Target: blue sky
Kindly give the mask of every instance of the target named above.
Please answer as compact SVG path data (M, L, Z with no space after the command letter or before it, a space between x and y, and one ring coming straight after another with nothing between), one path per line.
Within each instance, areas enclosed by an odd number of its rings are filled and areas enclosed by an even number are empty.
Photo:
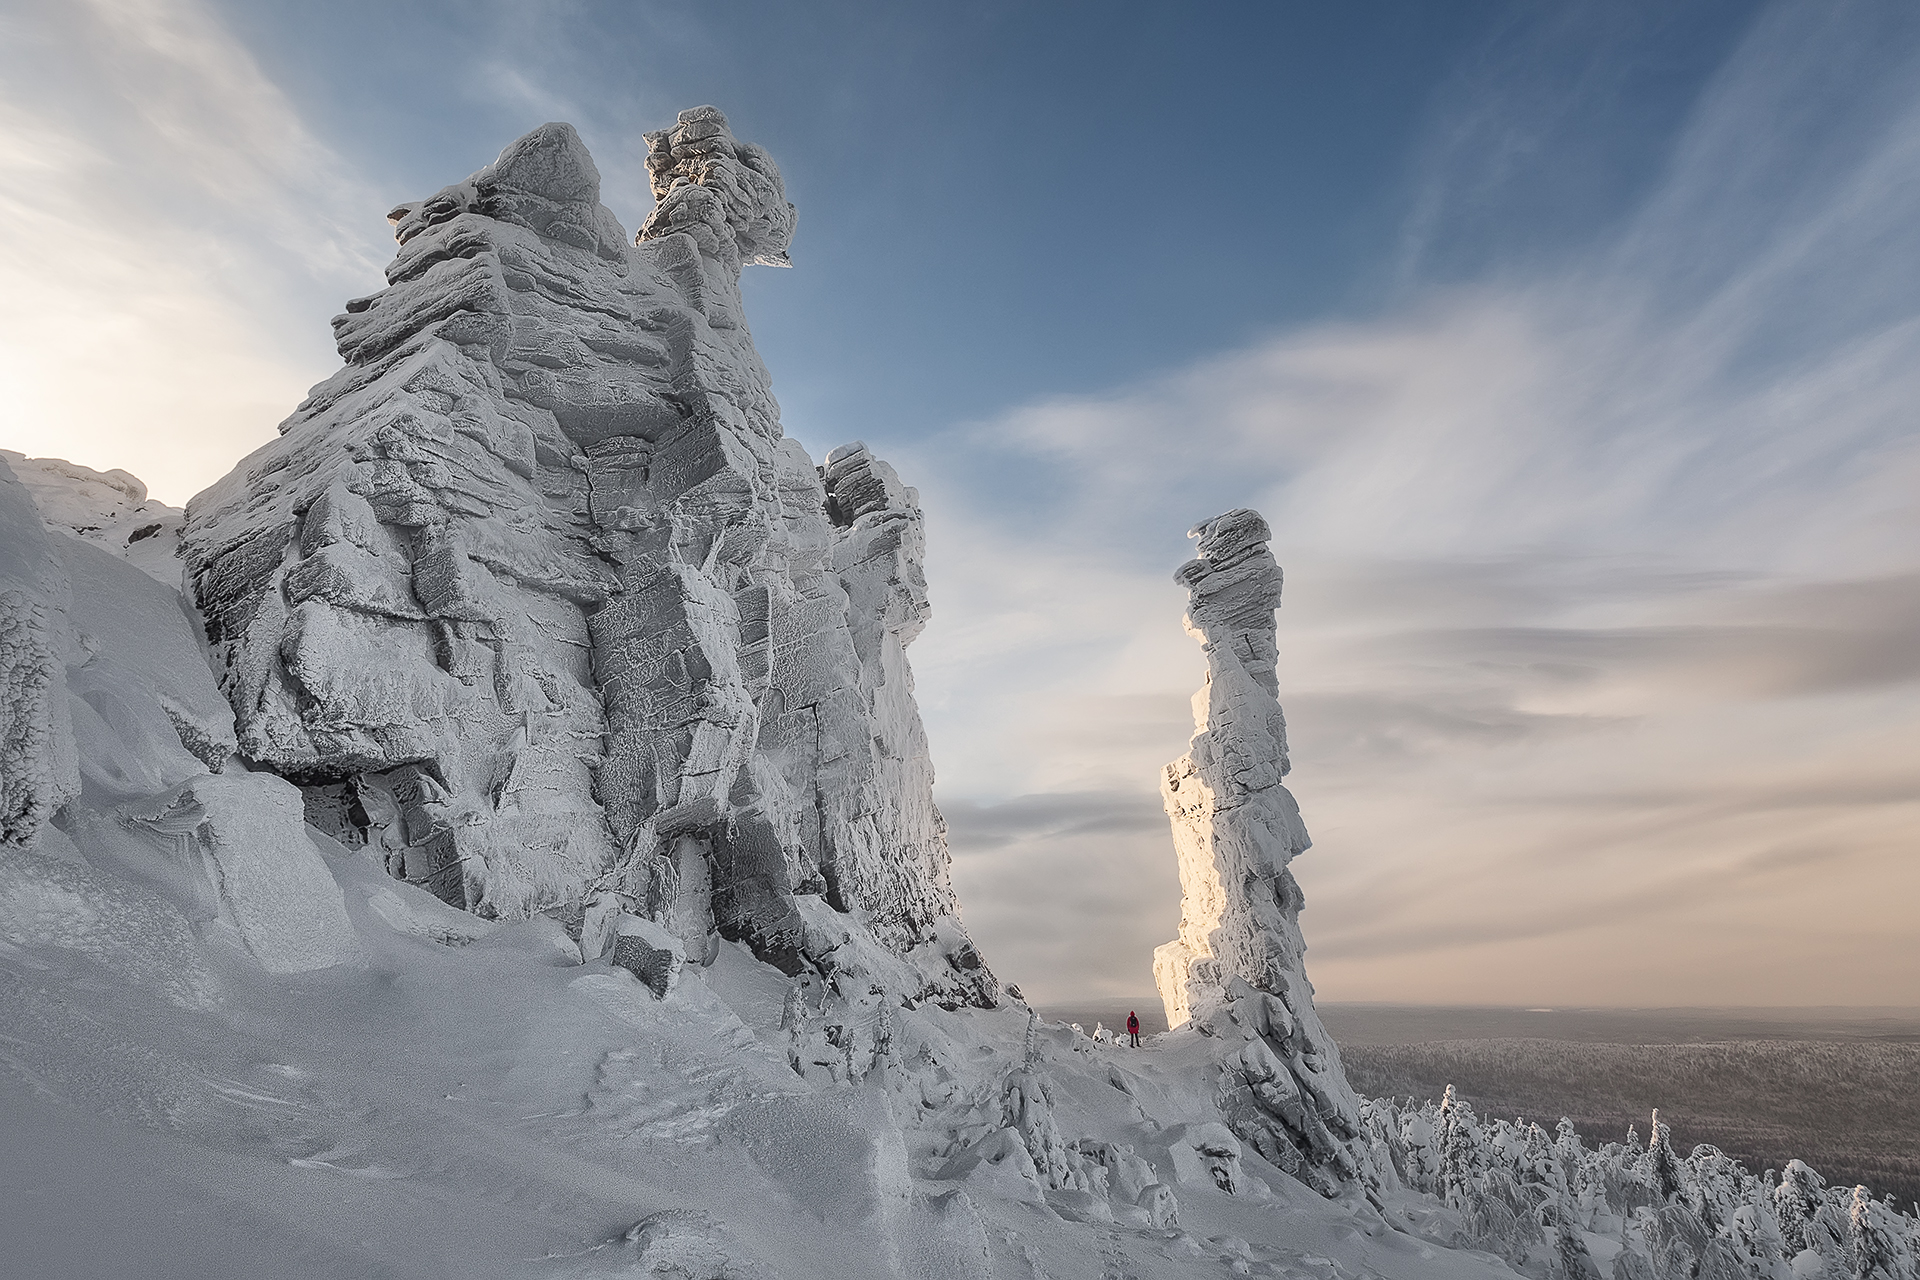
M482 7L377 5L245 7L241 21L272 76L320 104L334 146L358 149L405 117L405 128L379 151L380 177L404 193L455 165L478 166L508 137L554 113L577 122L629 205L645 208L639 135L687 101L719 102L781 157L807 226L801 274L751 280L759 334L799 429L921 433L1040 394L1086 389L1243 340L1267 327L1324 314L1374 286L1362 264L1396 233L1398 185L1420 122L1419 104L1449 72L1445 55L1500 19L1496 6L1392 5L1363 22L1336 21L1316 6L1254 5L1179 12L1163 6L986 4L558 5ZM1205 222L1185 223L1171 208L1203 195Z
M639 134L707 101L779 160L801 217L792 270L748 273L750 319L792 432L815 453L863 437L923 491L936 619L914 651L969 921L999 967L1037 996L1146 995L1152 945L1173 936L1178 888L1155 789L1159 765L1182 751L1200 663L1170 578L1194 521L1239 504L1266 511L1288 576L1281 669L1302 807L1318 844L1299 863L1314 979L1331 998L1541 1003L1912 1003L1920 989L1920 929L1902 907L1920 888L1920 307L1920 13L1901 3L1187 5L295 4L94 0L10 5L0 17L0 284L4 446L132 470L176 502L226 470L333 367L326 318L380 281L388 207L462 177L545 119L578 125L605 175L604 199L629 228L649 209Z

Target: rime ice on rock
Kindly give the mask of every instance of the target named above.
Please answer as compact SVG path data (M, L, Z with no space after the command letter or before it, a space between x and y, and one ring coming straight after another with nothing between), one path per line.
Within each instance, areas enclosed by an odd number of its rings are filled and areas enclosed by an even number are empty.
M1229 1125L1267 1159L1324 1191L1362 1174L1367 1164L1360 1138L1358 1102L1346 1080L1335 1044L1314 1012L1298 918L1304 899L1286 864L1310 845L1292 794L1280 783L1288 768L1284 715L1277 699L1275 610L1279 604L1283 576L1267 546L1269 528L1257 512L1239 508L1196 527L1199 554L1175 575L1191 592L1186 625L1208 653L1208 682L1193 698L1197 731L1186 756L1165 768L1162 792L1176 847L1184 896L1180 936L1155 951L1155 975L1172 1027L1187 1023L1230 1042L1223 1061Z
M636 237L644 241L680 233L692 234L703 253L726 264L737 273L743 264L791 266L787 250L796 226L795 207L785 199L784 183L776 165L762 148L733 138L725 115L709 105L680 112L675 128L644 134L649 150L646 162L656 206Z
M345 368L315 389L270 443L190 504L184 542L189 574L247 755L304 785L310 819L349 845L372 845L395 873L482 915L624 910L659 922L699 959L717 930L791 972L834 942L808 924L799 900L815 894L922 967L942 999L993 1003L997 988L955 919L944 838L904 651L926 616L917 497L860 445L840 450L820 469L787 437L744 318L738 277L744 263L783 263L795 222L776 165L706 106L647 138L657 206L633 244L599 199L599 173L570 125L542 125L469 179L391 213L400 247L384 291L352 302L334 324Z
M1288 793L1272 624L1281 584L1259 516L1235 511L1202 527L1189 622L1210 656L1191 753L1166 778L1188 900L1181 936L1156 957L1176 1032L1142 1051L1014 1007L951 1015L998 990L958 923L906 651L928 616L917 495L858 443L815 466L781 432L737 309L740 263L781 260L793 220L772 165L704 108L649 141L662 204L635 249L599 203L590 160L564 125L539 129L470 181L402 210L394 288L354 304L339 326L350 366L296 413L284 437L195 504L188 533L127 474L0 455L0 1004L21 1131L60 1137L70 1179L167 1212L13 1214L3 1256L50 1259L85 1227L85 1253L182 1257L231 1233L232 1177L250 1178L254 1254L311 1257L332 1275L365 1271L364 1214L312 1212L319 1181L344 1176L404 1207L429 1166L443 1210L416 1240L378 1240L388 1271L437 1273L470 1256L484 1275L699 1277L1299 1274L1562 1280L1614 1280L1920 1280L1920 1225L1860 1187L1830 1186L1796 1160L1773 1186L1708 1145L1680 1154L1656 1111L1649 1140L1584 1149L1574 1129L1482 1120L1450 1088L1440 1104L1355 1103L1310 1001L1288 860L1308 844ZM181 597L174 545L189 554L220 681ZM187 1158L131 1162L112 1127L138 1117L142 1147ZM609 1240L605 1204L647 1203L651 1215ZM388 868L484 913L557 918L491 922L386 876ZM260 979L346 965L319 983ZM548 964L604 961L556 982ZM1330 1194L1299 1196L1273 1165Z
M0 459L0 850L31 845L57 809L79 794L80 783L64 676L66 621L71 595L67 571L41 520L30 492Z
M30 492L39 514L49 529L69 534L130 563L175 590L181 584L181 566L177 556L184 511L149 497L144 482L122 469L99 471L58 458L30 458L9 449L0 451L16 478Z

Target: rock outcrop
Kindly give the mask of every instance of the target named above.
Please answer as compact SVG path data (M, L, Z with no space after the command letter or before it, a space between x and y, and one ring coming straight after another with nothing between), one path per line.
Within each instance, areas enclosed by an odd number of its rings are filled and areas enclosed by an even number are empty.
M1336 1045L1315 1014L1298 917L1305 900L1287 864L1311 845L1295 801L1281 780L1289 770L1284 717L1277 696L1276 614L1283 576L1267 545L1270 529L1257 512L1239 508L1195 527L1199 554L1175 575L1192 592L1185 624L1208 654L1208 682L1194 697L1196 732L1187 755L1165 768L1161 793L1172 827L1184 895L1180 936L1155 951L1155 976L1172 1026L1189 1023L1228 1042L1222 1061L1222 1108L1234 1130L1271 1162L1324 1191L1368 1174L1356 1096L1346 1081Z
M100 471L58 458L30 458L16 451L0 449L0 456L29 493L48 529L76 537L136 566L176 591L181 585L182 567L177 554L184 512L150 497L143 481L122 469Z
M394 211L401 247L390 285L336 322L347 364L288 419L282 436L181 512L152 501L133 476L0 452L0 1104L0 1184L60 1193L0 1197L7 1274L661 1276L724 1280L1253 1275L1599 1280L1597 1255L1619 1280L1920 1279L1920 1225L1861 1188L1830 1187L1796 1160L1773 1186L1709 1145L1681 1157L1655 1111L1650 1144L1584 1149L1574 1128L1479 1120L1450 1087L1440 1104L1356 1103L1306 982L1291 859L1309 845L1291 796L1275 669L1280 574L1259 515L1237 510L1201 526L1188 621L1210 660L1191 750L1164 779L1187 899L1180 937L1155 955L1174 1031L1142 1045L1046 1020L993 978L959 924L906 651L928 618L917 494L857 442L815 464L788 439L739 312L742 266L783 263L794 220L775 166L705 107L648 140L659 206L630 246L572 129L546 125L468 181Z
M310 820L349 846L373 846L394 873L480 915L510 917L610 903L663 925L698 956L714 931L794 973L839 942L805 921L796 900L814 894L899 954L917 957L934 999L993 1004L998 990L956 920L944 839L904 650L927 617L916 493L858 443L816 465L788 438L743 316L738 274L747 263L784 264L795 221L776 166L709 107L646 139L657 206L633 244L599 199L599 173L570 125L542 125L472 177L390 214L400 246L384 291L349 303L334 325L345 368L312 392L269 443L189 505L184 541L189 581L236 717L242 755L302 784Z

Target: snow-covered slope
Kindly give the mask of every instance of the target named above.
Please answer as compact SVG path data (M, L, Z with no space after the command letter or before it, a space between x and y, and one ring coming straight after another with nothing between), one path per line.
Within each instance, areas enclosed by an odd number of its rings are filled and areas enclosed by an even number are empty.
M1137 1051L1039 1020L1016 1001L992 1009L927 999L926 957L899 949L818 894L793 896L811 945L794 977L737 941L675 933L676 914L639 915L598 900L580 917L485 920L393 874L388 859L303 823L299 788L236 754L232 722L178 593L41 520L23 488L0 481L13 578L36 593L11 615L34 640L30 698L14 690L8 708L50 740L56 704L68 708L69 770L7 770L38 800L0 866L0 1238L8 1271L35 1276L395 1275L780 1277L1485 1276L1486 1257L1443 1250L1446 1210L1395 1206L1392 1187L1319 1195L1246 1148L1222 1122L1217 1040L1187 1029ZM835 564L861 608L852 639L885 682L923 609L916 583L889 566L913 551L918 521L869 519L907 501L885 466L852 449L826 467L848 550Z
M144 482L121 469L102 472L60 459L27 457L15 451L0 449L0 454L17 480L28 489L48 527L80 538L132 564L171 587L180 586L182 568L178 555L184 511L148 497Z

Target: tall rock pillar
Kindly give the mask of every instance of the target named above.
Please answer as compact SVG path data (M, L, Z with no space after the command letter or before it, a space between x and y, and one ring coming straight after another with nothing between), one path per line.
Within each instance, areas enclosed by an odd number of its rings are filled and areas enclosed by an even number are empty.
M1340 1063L1338 1050L1314 1012L1298 918L1304 899L1287 863L1311 845L1295 801L1281 780L1289 770L1284 716L1277 698L1275 611L1280 601L1283 575L1268 547L1269 527L1257 512L1239 508L1197 526L1198 555L1175 574L1191 593L1185 624L1209 657L1207 682L1194 698L1196 732L1187 754L1164 769L1161 789L1179 860L1184 905L1179 937L1155 951L1155 977L1172 1027L1188 1024L1223 1041L1221 1099L1231 1127L1272 1162L1328 1194L1365 1173L1366 1159L1359 1137L1358 1104Z

